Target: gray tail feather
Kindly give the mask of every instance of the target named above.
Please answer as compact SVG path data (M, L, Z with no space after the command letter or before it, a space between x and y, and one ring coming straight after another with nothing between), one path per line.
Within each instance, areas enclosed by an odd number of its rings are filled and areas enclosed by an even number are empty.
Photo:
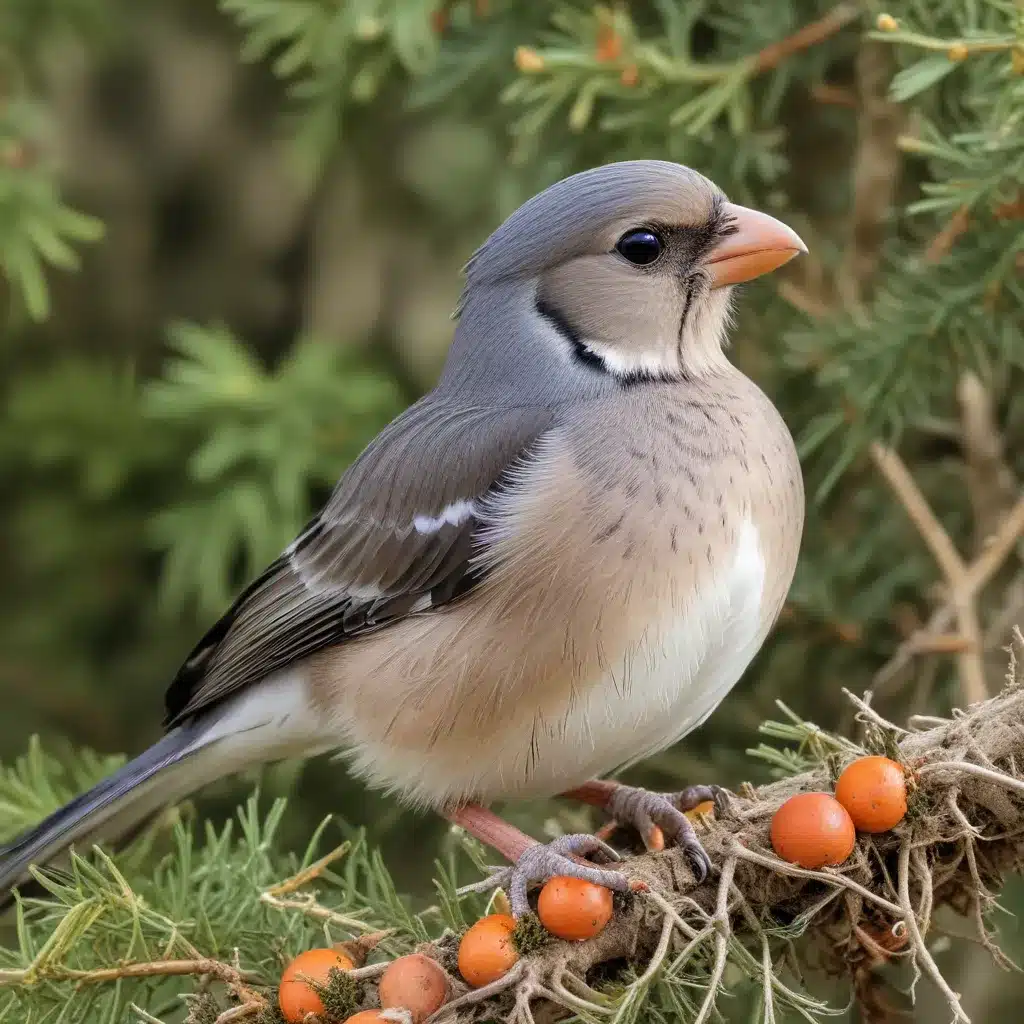
M10 890L30 878L28 870L31 865L44 866L65 852L73 843L117 840L165 805L181 799L208 780L200 762L205 761L202 747L197 742L199 731L195 726L186 725L174 729L146 751L113 774L53 813L36 826L0 849L0 902L5 902Z

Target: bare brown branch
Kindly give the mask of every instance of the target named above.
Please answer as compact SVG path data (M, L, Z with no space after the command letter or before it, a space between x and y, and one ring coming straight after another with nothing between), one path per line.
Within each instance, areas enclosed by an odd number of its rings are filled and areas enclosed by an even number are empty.
M948 253L961 235L968 229L970 221L968 207L961 207L951 217L941 230L937 233L929 244L924 255L925 262L937 262Z
M918 532L931 551L951 588L955 589L963 585L966 575L966 567L947 533L940 523L903 462L896 452L878 442L873 442L870 449L872 459L901 503Z
M861 14L861 8L855 3L840 3L823 17L803 27L789 37L764 47L756 56L756 73L762 73L778 66L793 54L820 44L854 22Z
M964 452L967 488L972 507L974 523L974 551L979 552L987 538L995 532L1012 507L1019 491L1014 475L1005 459L1003 438L998 427L990 392L974 372L964 372L959 382L957 392L961 415L961 440Z
M986 544L982 552L966 571L965 588L972 598L996 575L1024 532L1024 497L1021 497ZM931 638L947 629L956 616L956 610L952 603L948 603L935 610L926 625L901 644L892 657L873 679L872 690L876 693L886 688L918 653L926 653ZM1012 625L1012 620L1003 624L1004 630Z
M988 693L985 678L981 631L975 604L975 590L971 588L967 567L908 470L896 452L874 441L869 449L872 459L901 503L918 532L932 553L946 579L964 647L957 655L962 698L968 704L984 700Z

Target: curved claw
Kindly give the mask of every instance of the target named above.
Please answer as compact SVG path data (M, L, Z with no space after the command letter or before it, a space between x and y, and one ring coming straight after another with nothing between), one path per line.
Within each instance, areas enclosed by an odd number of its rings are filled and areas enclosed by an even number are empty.
M713 802L716 814L721 815L726 815L730 811L729 793L723 786L713 785L694 785L672 794L667 794L668 799L683 812L692 811L701 804L709 801Z
M560 845L565 840L572 840L572 844L566 845L566 850L575 855L585 855L599 852L605 855L610 861L618 861L622 859L618 851L611 846L600 837L588 834L575 834L559 837L547 845L549 849L563 849Z
M678 844L690 862L698 883L704 882L711 870L712 863L708 855L695 835L691 837L687 837Z
M518 919L530 911L527 895L529 883L535 881L546 881L552 877L561 875L585 880L617 892L630 891L630 881L624 874L592 866L577 859L581 855L600 851L615 860L619 859L618 853L602 841L591 835L574 834L560 837L547 845L539 844L526 850L515 865L500 872L500 881L493 875L489 880L506 888L514 917Z
M613 861L621 860L619 853L598 837L586 834L573 834L560 837L547 844L538 844L527 849L513 866L493 867L490 875L485 879L460 888L459 892L485 892L500 886L507 891L513 914L517 919L530 911L527 895L528 885L534 881L545 881L555 876L566 876L582 879L618 892L626 892L637 887L624 874L595 867L580 859L583 855L600 852Z
M678 794L661 794L634 787L622 786L615 790L608 804L608 810L617 821L634 827L647 836L652 822L660 826L668 839L681 848L692 866L698 882L703 882L711 870L711 861L697 836L692 823L680 806L692 801L691 808L706 800L718 798L719 787L690 787Z

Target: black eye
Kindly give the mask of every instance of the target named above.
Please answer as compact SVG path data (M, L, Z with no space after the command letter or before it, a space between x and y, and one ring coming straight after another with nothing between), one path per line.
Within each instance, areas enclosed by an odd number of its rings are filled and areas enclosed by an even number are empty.
M616 246L617 251L630 262L636 265L643 266L649 265L660 257L663 247L662 242L658 235L648 229L638 229L629 231L621 237Z

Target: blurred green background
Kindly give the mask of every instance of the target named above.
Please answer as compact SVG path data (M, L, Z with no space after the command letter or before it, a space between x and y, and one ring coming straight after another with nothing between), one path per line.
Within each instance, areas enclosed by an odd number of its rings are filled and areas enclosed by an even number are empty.
M860 692L942 601L941 574L864 452L872 438L892 439L965 557L974 557L1020 493L1024 470L1024 7L991 0L834 6L809 0L643 0L611 8L582 3L253 0L4 0L0 8L0 246L5 318L0 347L0 760L11 761L37 732L52 751L73 745L134 755L159 734L163 689L192 644L240 588L290 540L367 439L434 382L450 338L462 263L504 216L541 187L574 170L626 156L677 159L711 176L735 199L784 217L808 240L813 257L744 291L733 356L775 399L800 442L812 505L800 571L782 622L735 692L699 733L631 775L666 789L690 782L765 780L768 768L744 755L778 698L825 727L850 726L841 686ZM352 783L339 765L322 762L262 772L263 792L291 794L288 833L298 843L327 810L368 829L404 886L425 893L440 826ZM875 699L888 715L944 711L959 698L955 661L943 653L919 656L888 677ZM1020 978L998 974L983 951L956 944L943 960L975 1021L1009 1019ZM1024 622L1024 560L1018 547L980 602L988 685L999 685L1010 626ZM573 810L551 804L508 808L510 817L536 833L584 822ZM200 798L204 812L226 815L252 781L226 780ZM1007 916L1001 928L1011 953L1024 948L1018 925ZM895 32L874 32L879 13L900 19ZM924 992L918 1020L940 1012Z

